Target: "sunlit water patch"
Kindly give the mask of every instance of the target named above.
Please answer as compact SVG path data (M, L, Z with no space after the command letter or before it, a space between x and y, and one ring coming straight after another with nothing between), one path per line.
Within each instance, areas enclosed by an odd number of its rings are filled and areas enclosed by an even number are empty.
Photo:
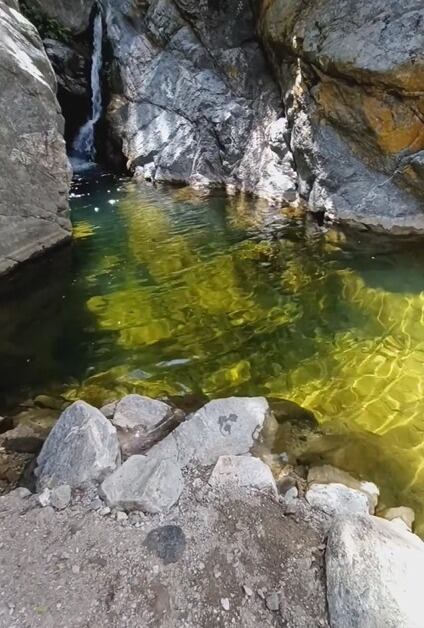
M388 505L412 505L424 521L424 252L419 244L343 235L334 231L323 234L299 218L286 216L243 197L203 196L187 189L157 189L93 174L92 179L75 182L72 201L75 241L73 248L51 258L18 288L4 291L0 316L1 386L4 406L44 392L71 400L83 398L97 405L132 391L153 396L222 396L241 394L286 398L312 411L321 427L313 433L299 437L283 429L277 436L273 450L290 452L307 461L326 461L374 480L383 488L383 502Z

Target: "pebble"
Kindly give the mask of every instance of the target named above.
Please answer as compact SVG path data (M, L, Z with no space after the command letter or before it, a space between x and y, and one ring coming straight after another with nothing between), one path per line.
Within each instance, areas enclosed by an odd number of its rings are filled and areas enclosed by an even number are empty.
M279 596L278 592L270 592L266 597L265 602L267 607L270 611L275 612L279 610L280 603L279 600Z
M51 493L50 489L46 488L47 489L44 489L42 493L38 495L38 500L41 506L44 508L50 505L50 501Z
M247 597L251 597L253 595L253 591L249 586L245 585L243 585L243 589L245 594Z
M75 574L79 574L80 572L80 567L77 565L73 565L72 568L72 572Z
M221 598L221 604L222 606L225 611L229 611L230 609L230 603L228 598Z
M90 502L89 506L88 506L90 510L97 511L101 509L103 505L103 502L98 498L96 498Z
M13 494L17 496L19 498L24 499L30 496L31 496L31 491L24 487L17 487L13 492Z
M221 571L216 567L214 567L213 573L215 578L218 579L221 575Z
M111 509L108 507L103 507L98 511L100 516L104 517L110 514L111 513Z
M67 485L63 485L55 488L51 491L50 500L52 506L57 510L63 510L70 504L72 495L71 492L71 487Z
M123 522L127 520L128 519L128 515L124 512L122 511L118 511L115 516L117 522Z

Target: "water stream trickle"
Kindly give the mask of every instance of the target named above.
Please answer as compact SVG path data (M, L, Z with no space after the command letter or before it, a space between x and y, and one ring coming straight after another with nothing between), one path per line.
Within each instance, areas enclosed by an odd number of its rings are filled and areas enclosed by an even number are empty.
M102 69L102 44L103 32L102 17L99 12L95 18L94 22L93 37L93 49L91 73L91 90L92 94L91 109L91 117L80 129L74 141L73 146L74 156L79 160L87 160L94 161L96 156L94 136L95 125L100 120L102 112L101 67Z

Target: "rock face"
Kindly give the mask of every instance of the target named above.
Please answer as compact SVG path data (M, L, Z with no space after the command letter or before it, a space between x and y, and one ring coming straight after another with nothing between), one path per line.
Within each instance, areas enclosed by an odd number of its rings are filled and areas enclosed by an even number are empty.
M60 0L60 3L56 0L31 0L30 4L32 9L37 11L51 19L55 20L67 29L74 35L79 35L88 29L90 20L90 16L96 0Z
M107 25L107 33L114 55L114 78L110 84L114 93L108 115L115 133L122 141L129 168L142 177L156 180L197 184L228 184L283 202L296 200L296 188L290 153L285 142L286 124L277 89L268 71L266 62L257 38L255 20L248 0L230 0L226 2L205 0L154 0L147 2L132 0L101 0Z
M139 510L153 514L168 511L178 500L184 487L184 483L180 468L175 462L168 460L151 459L141 455L134 455L129 459L101 484L101 493L110 507L115 507L130 511Z
M313 211L322 212L339 219L356 221L397 231L424 230L424 185L422 176L424 160L424 33L420 25L424 17L424 5L414 0L380 0L370 3L359 0L311 0L305 4L289 0L261 0L260 31L282 88L290 130L290 145L295 159L300 193Z
M164 439L150 450L149 456L177 461L181 468L196 463L205 466L215 464L219 457L225 455L238 455L248 453L258 437L266 419L270 411L268 403L265 398L240 398L233 397L229 398L211 401L193 415L190 419L183 423Z
M327 596L331 627L336 628L373 628L377 627L394 628L419 628L423 625L424 607L422 592L421 577L424 567L424 544L418 537L407 531L398 531L392 523L381 519L369 516L338 520L332 528L329 535L326 554Z
M0 128L0 246L0 274L46 249L70 238L71 226L68 214L68 195L70 180L70 171L63 138L63 121L56 98L56 81L50 64L36 30L19 12L7 6L0 0L0 109L3 113Z
M67 408L63 413L49 435L37 459L36 477L38 490L55 487L66 484L73 488L81 486L88 482L95 482L102 481L106 475L113 472L120 461L120 453L118 439L115 427L96 409L84 402L78 401Z
M126 457L136 454L143 453L163 438L176 427L183 417L182 413L163 402L134 394L125 397L117 404L113 414L112 423L117 429L122 453Z

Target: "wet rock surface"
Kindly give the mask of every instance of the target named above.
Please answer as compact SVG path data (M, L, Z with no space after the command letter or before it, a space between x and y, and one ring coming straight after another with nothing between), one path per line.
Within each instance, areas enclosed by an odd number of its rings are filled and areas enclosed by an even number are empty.
M63 136L64 124L56 97L56 82L54 74L36 29L17 11L0 1L0 108L2 112L2 122L0 130L0 187L2 191L0 198L0 274L7 272L22 262L70 238L71 226L68 214L68 196L70 180L70 173Z

